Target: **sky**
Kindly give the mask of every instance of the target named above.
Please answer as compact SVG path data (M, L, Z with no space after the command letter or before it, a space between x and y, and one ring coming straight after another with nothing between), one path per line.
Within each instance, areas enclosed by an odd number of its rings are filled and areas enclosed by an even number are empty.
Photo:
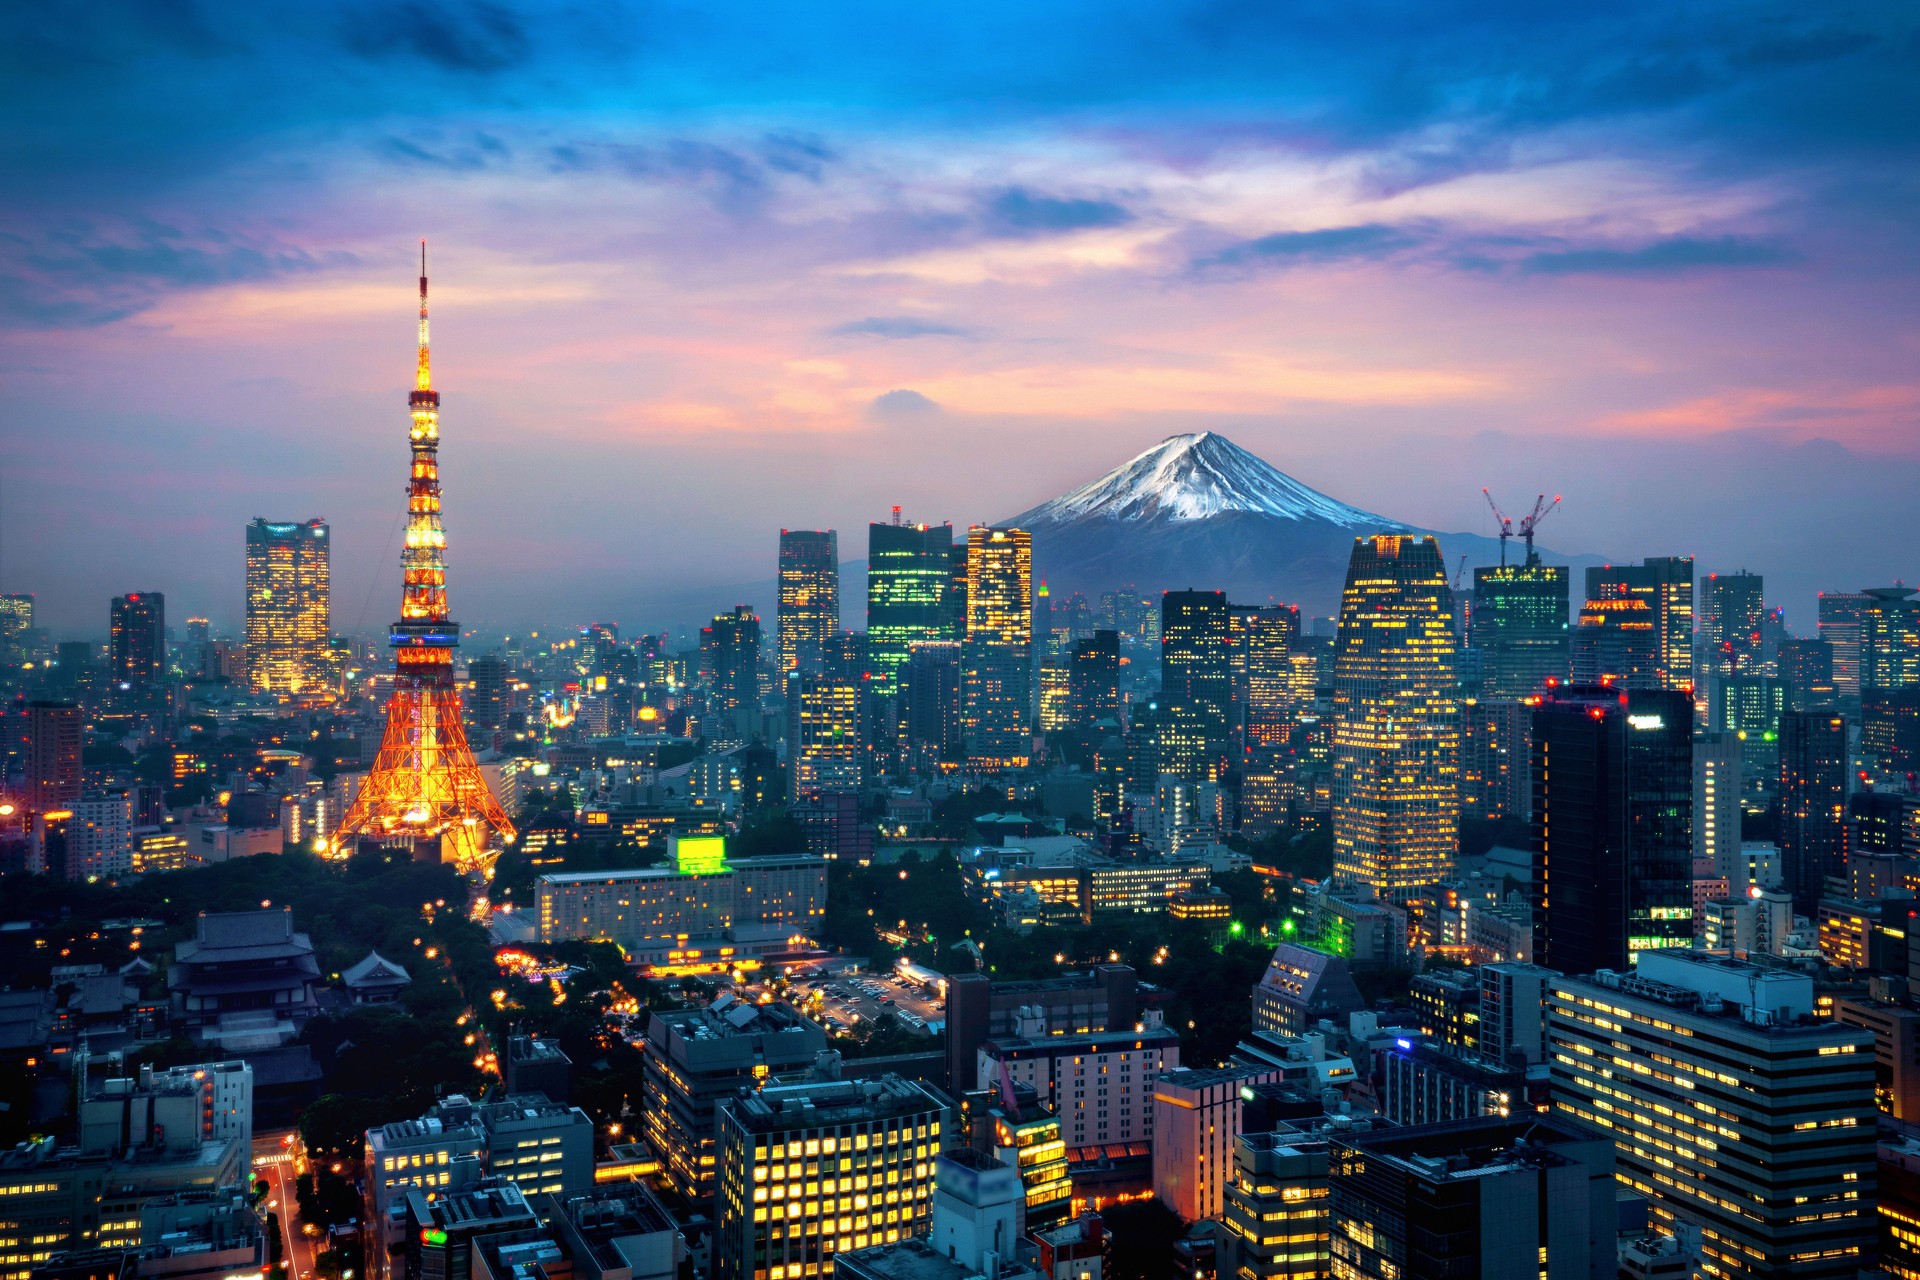
M1815 593L1920 576L1920 14L1900 3L1454 3L1443 0L971 3L277 3L27 1L0 15L0 590L35 592L41 622L58 633L102 633L111 594L161 589L171 614L239 624L245 521L323 516L333 523L335 630L377 633L396 609L418 243L429 239L453 611L468 626L509 630L617 619L634 629L729 605L772 575L779 527L839 527L847 560L895 502L913 519L988 522L1029 508L1177 432L1216 430L1339 499L1430 529L1492 532L1481 488L1523 510L1538 490L1565 495L1542 544L1623 559L1692 552L1704 570L1761 571L1795 629L1810 630Z

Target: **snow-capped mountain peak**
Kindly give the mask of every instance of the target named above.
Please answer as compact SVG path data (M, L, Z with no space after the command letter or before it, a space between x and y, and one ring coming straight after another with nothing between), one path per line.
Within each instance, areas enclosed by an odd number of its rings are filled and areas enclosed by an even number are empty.
M1215 432L1172 436L1098 479L1017 517L1022 526L1060 525L1097 517L1116 522L1195 521L1230 512L1256 513L1284 520L1327 523L1346 527L1376 529L1391 523L1309 488Z

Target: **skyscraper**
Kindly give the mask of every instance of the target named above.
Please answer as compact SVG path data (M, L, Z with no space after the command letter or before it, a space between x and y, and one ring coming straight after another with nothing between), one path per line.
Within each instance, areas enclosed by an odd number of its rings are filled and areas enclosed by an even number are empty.
M1709 731L1697 736L1693 749L1694 859L1711 865L1716 875L1726 875L1734 870L1734 861L1741 844L1742 743L1736 733Z
M1862 691L1873 688L1896 689L1920 683L1920 600L1915 600L1916 589L1898 586L1866 589L1860 611L1859 660L1859 683Z
M1762 622L1765 612L1762 576L1743 571L1732 574L1709 574L1705 580L1702 626L1703 637L1711 668L1710 673L1717 675L1755 674L1760 663Z
M792 674L819 675L827 669L830 652L837 644L840 633L837 534L834 530L816 531L781 530L779 545L777 619L780 671L783 678Z
M1541 564L1537 553L1530 551L1526 564L1475 568L1471 634L1473 647L1480 652L1482 688L1489 699L1522 699L1537 692L1551 679L1565 682L1570 669L1572 644L1569 623L1569 568Z
M402 557L403 587L401 617L390 626L389 643L395 662L393 693L386 706L386 727L371 770L333 836L335 850L358 837L407 843L466 869L488 872L496 855L490 837L512 840L515 827L489 789L467 742L460 691L454 676L454 654L461 632L449 613L438 463L440 394L432 387L428 333L428 282L423 241L419 296L418 345L415 387L410 394L408 517Z
M330 604L330 529L318 518L302 523L278 523L255 517L246 530L246 623L245 646L248 682L254 692L289 694L310 693L326 687L327 652L331 631Z
M899 678L903 736L918 768L929 766L935 762L959 758L964 742L962 703L962 644L951 641L934 640L915 643Z
M0 594L0 666L16 667L25 661L27 636L34 626L34 597L29 594Z
M1846 719L1831 709L1784 713L1780 720L1778 796L1779 800L1779 843L1784 877L1799 909L1812 915L1825 891L1825 878L1842 874L1845 868L1845 838L1849 763Z
M114 694L135 702L143 702L151 698L161 682L166 666L164 595L156 592L139 592L113 598L110 618L109 673L110 687Z
M1838 695L1835 677L1833 645L1828 639L1785 637L1778 644L1775 655L1776 675L1785 687L1788 705L1792 710L1805 710L1833 704Z
M490 653L472 659L468 665L468 680L471 692L467 702L467 710L474 724L487 729L498 729L506 726L508 715L513 709L513 672L506 660L495 654Z
M865 755L860 730L861 689L860 682L823 675L799 674L789 680L788 756L792 795L799 796L815 791L859 791Z
M1285 745L1300 707L1293 667L1294 645L1301 627L1298 606L1276 606L1250 609L1234 608L1232 621L1235 625L1236 678L1237 725L1244 745L1279 746Z
M953 546L951 525L911 525L870 523L869 528L867 583L867 633L875 697L895 698L900 674L913 644L922 641L961 638L950 634L946 610Z
M963 652L963 712L968 763L977 769L1023 768L1031 755L1032 681L1032 605L1031 534L1023 530L975 526L969 530L967 566L967 629Z
M739 604L730 613L715 615L712 624L701 631L701 657L703 666L709 674L713 707L725 729L722 736L745 732L747 719L757 710L759 693L758 677L761 622L749 605Z
M1356 540L1343 594L1335 654L1332 800L1335 879L1386 898L1403 899L1450 876L1457 852L1459 737L1451 592L1439 545L1432 536L1379 535Z
M1529 788L1531 709L1518 699L1464 699L1461 717L1461 814L1463 819L1490 820L1526 817L1531 799Z
M1659 625L1654 609L1643 599L1635 597L1589 599L1581 610L1572 643L1571 683L1584 686L1615 685L1624 688L1656 688L1661 687Z
M1550 692L1534 710L1532 736L1535 963L1568 973L1622 968L1639 952L1692 944L1692 705L1684 691L1574 687Z
M1818 601L1818 635L1831 645L1834 683L1839 697L1856 701L1860 695L1860 647L1861 613L1867 599L1864 593L1821 592Z
M1693 664L1694 584L1692 557L1649 557L1640 565L1589 567L1586 572L1586 597L1589 601L1632 598L1645 601L1650 611L1655 638L1654 684L1667 689L1690 689L1695 683Z
M1103 720L1112 720L1116 726L1122 722L1123 712L1120 689L1120 650L1118 633L1111 630L1096 630L1091 636L1074 642L1069 660L1069 676L1071 715L1075 727L1084 730Z
M56 701L31 701L25 707L25 800L31 811L37 814L70 809L80 798L83 784L82 751L84 723L81 708L73 703Z
M1161 605L1161 706L1170 723L1186 726L1174 744L1162 743L1162 768L1194 783L1219 782L1224 774L1229 738L1229 712L1232 699L1231 642L1227 600L1224 592L1187 590L1164 592Z

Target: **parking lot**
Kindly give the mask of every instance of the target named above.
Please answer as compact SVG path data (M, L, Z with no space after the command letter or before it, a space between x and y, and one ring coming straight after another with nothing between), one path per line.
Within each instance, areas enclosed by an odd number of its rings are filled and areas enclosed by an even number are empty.
M939 994L894 975L850 974L830 977L804 978L794 982L794 997L811 1015L832 1031L847 1030L891 1013L906 1030L933 1037L944 1017L944 1002Z

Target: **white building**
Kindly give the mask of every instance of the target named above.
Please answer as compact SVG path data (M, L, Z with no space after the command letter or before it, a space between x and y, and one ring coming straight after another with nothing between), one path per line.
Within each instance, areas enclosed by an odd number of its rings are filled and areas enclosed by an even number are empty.
M975 1088L994 1088L1004 1073L1014 1084L1026 1084L1059 1115L1063 1140L1068 1148L1150 1141L1153 1135L1153 1089L1156 1076L1179 1066L1179 1036L1162 1024L1158 1011L1148 1011L1140 1029L1067 1035L1049 1035L1044 1012L1023 1010L1015 1014L1013 1035L986 1040L977 1052Z

